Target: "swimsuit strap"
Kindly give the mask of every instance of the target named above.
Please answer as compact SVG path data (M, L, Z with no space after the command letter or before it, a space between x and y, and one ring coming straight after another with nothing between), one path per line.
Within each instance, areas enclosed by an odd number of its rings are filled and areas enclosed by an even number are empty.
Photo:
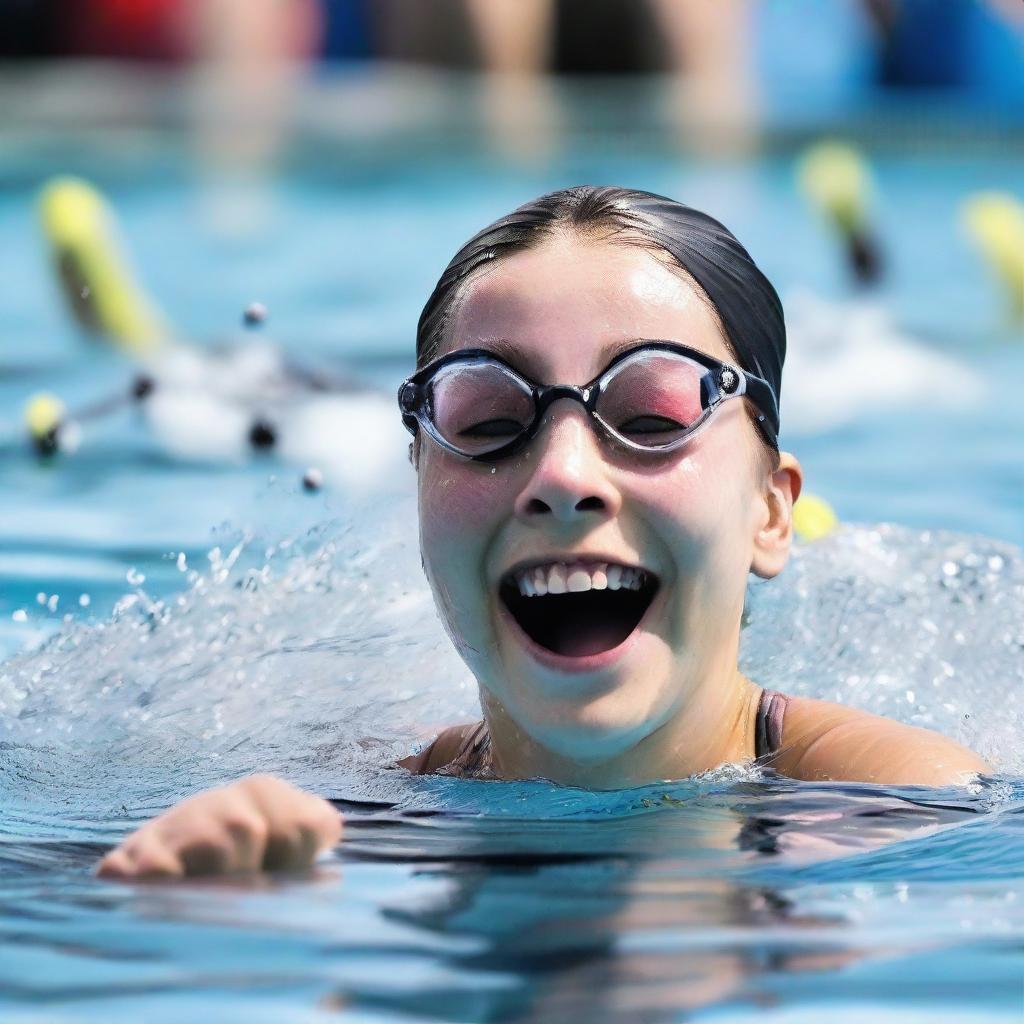
M788 699L785 695L775 690L763 689L759 700L755 725L755 757L759 760L775 755L781 747L785 715ZM485 722L481 721L465 737L456 755L444 768L445 772L473 774L480 771L487 762L490 745L490 736Z
M778 691L764 689L761 694L758 707L755 726L755 756L758 760L775 754L779 750L782 740L784 719L788 698Z
M486 760L490 744L490 737L485 721L481 721L467 736L463 741L456 756L445 766L446 770L464 773L471 773L480 770Z

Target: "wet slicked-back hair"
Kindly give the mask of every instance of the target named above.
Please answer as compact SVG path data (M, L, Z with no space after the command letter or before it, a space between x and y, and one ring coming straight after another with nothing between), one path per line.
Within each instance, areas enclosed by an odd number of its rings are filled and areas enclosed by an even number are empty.
M727 344L740 367L766 379L778 399L787 343L782 305L775 290L733 234L718 221L704 213L657 194L613 186L577 186L541 196L493 222L466 242L447 265L421 313L417 333L417 366L432 360L445 340L463 285L472 279L477 270L516 253L535 248L557 232L572 233L645 248L685 274L702 289L720 324ZM770 415L768 425L771 437L759 432L775 463L777 452L778 419Z

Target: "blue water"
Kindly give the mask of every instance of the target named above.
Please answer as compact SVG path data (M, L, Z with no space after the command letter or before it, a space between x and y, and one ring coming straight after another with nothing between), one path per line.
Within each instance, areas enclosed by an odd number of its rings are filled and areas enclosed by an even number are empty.
M5 813L0 828L0 1017L12 1020L571 1020L1019 1020L1024 1007L1024 764L1019 738L1024 716L1024 406L1005 384L1024 375L1024 337L1005 327L998 290L957 226L959 202L979 187L1024 191L1020 162L980 156L879 157L876 213L890 273L869 297L850 287L830 236L795 194L789 157L733 166L688 165L665 153L625 157L595 145L533 171L411 155L369 171L297 160L229 232L183 164L154 164L130 178L112 164L94 174L115 203L141 278L189 339L235 338L240 308L257 297L272 310L268 333L297 358L355 371L369 386L390 389L409 365L417 310L451 251L480 224L539 191L578 181L619 181L674 195L718 214L744 240L783 294L792 331L791 371L783 398L784 442L803 459L810 489L830 500L848 528L801 550L783 579L752 588L743 664L761 683L838 700L937 728L981 749L998 773L969 791L796 784L738 769L622 794L589 794L547 786L412 778L387 766L443 724L475 714L475 689L442 636L417 568L411 471L399 453L374 480L350 487L345 472L361 439L337 437L336 471L321 494L301 490L302 461L182 462L129 413L87 432L73 457L38 464L21 440L18 409L33 390L54 390L73 406L107 394L131 377L129 364L77 336L57 300L32 215L33 190L53 165L21 163L0 194L0 250L7 253L0 307L0 652L0 775ZM183 794L252 770L276 770L343 802L347 840L309 875L220 883L124 887L92 879L89 868L112 841Z

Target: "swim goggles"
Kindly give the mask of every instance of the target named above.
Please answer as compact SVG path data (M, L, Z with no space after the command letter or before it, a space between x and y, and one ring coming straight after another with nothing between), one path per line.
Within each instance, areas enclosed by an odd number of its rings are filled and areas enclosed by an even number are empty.
M419 427L445 450L474 461L491 462L516 454L538 434L549 406L563 398L580 403L605 436L632 452L663 453L677 450L707 423L723 402L746 395L756 407L757 422L773 447L778 447L770 424L778 421L775 395L766 380L679 343L644 339L614 358L596 379L585 385L540 385L530 380L497 355L484 349L457 350L428 364L402 383L397 394L404 425L415 436Z

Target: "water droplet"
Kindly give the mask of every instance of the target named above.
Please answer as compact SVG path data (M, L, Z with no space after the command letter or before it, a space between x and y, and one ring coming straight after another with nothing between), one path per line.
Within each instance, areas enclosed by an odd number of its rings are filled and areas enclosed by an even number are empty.
M261 325L266 321L268 314L267 308L264 304L257 302L253 302L246 307L243 313L243 322L246 327L255 327Z
M146 576L134 567L131 567L126 574L126 579L129 584L133 586L140 586L145 580Z
M28 618L27 613L24 609L19 609L12 613L12 620L21 623L26 622Z
M81 607L85 608L89 606L91 602L90 594L84 593L79 596L78 602Z

